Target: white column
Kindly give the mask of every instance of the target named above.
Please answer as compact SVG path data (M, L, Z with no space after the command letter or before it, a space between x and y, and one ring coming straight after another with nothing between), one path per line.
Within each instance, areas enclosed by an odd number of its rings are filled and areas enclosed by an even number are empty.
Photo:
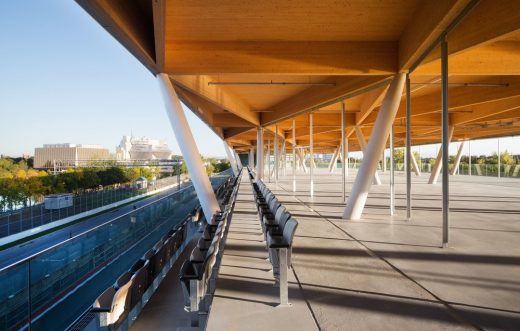
M340 148L336 148L333 153L328 167L329 173L331 173L334 171L337 160L338 154L339 156Z
M227 142L225 140L224 142L224 146L227 156L228 160L230 161L231 167L235 176L239 175L238 174L238 168L234 152Z
M296 170L297 166L296 153L296 142L295 125L295 121L293 118L292 123L292 147L293 165L292 172L293 188L293 192L296 192Z
M416 159L412 152L410 155L411 164L416 176L420 177L421 175L421 173Z
M500 167L501 167L500 150L500 138L497 138L497 148L498 164L498 178L502 177L501 176L501 172Z
M455 175L457 172L458 167L459 167L462 155L462 151L465 143L464 139L460 144L459 147L456 157L454 161L453 167L450 172L451 175Z
M358 219L360 218L366 202L373 177L377 169L378 162L381 154L384 149L389 133L397 112L404 86L405 78L405 74L400 73L395 75L387 91L372 131L373 133L363 157L363 161L357 175L343 215L344 219Z
M157 75L157 79L162 93L167 113L177 141L180 148L194 187L206 218L210 222L213 216L220 208L203 165L201 157L180 102L168 75L162 73Z
M314 162L313 141L313 115L311 111L309 114L309 124L310 144L310 162L309 167L310 171L310 196L312 197L314 193L314 187L313 168L315 167Z
M394 182L395 178L394 167L394 151L395 153L394 146L394 128L392 124L391 128L390 137L390 181L389 179L390 185L390 215L394 215L395 213L395 187Z
M239 155L238 152L234 151L235 159L237 164L237 168L239 172L243 167L243 164L242 163Z
M386 149L383 151L382 160L382 171L383 173L386 172L387 163L386 158L386 157L385 153Z
M267 151L267 169L268 181L270 184L271 176L271 141L269 136L268 140Z
M280 155L278 135L278 127L279 126L275 125L274 145L274 149L273 147L274 153L274 175L275 183L279 182L278 181L279 167L279 161Z
M431 173L430 178L428 183L431 184L436 184L442 167L443 152L442 145L440 146L438 153L437 158ZM452 127L451 125L449 129L448 146L451 141L453 135L454 129L453 125Z
M359 126L355 126L355 132L359 142L361 149L363 153L363 158L364 160L364 155L367 147L365 138ZM373 184L376 185L381 185L381 181L379 175L377 171L377 164L376 166L376 170L373 177ZM385 144L386 146L386 142L385 140Z
M345 148L346 156L341 156L345 158L344 162L345 166L345 176L347 176L348 178L349 172L349 147L348 142L349 144L349 139L347 136L345 139Z
M471 142L472 141L468 140L468 153L469 157L468 162L468 173L470 177L472 175L472 171L471 169L472 165L471 156Z
M249 152L248 163L249 167L252 169L253 169L255 165L254 164L254 148L251 147Z
M263 136L263 128L258 126L257 131L257 149L256 154L257 152L256 158L257 156L256 165L256 178L261 180L263 178L264 170L264 155Z

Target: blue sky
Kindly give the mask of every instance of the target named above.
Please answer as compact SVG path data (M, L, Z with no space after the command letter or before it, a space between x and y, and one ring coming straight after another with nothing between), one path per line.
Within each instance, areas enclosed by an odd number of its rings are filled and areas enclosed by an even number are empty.
M0 154L18 156L24 153L33 154L34 148L46 143L73 143L100 144L113 151L123 135L132 133L137 136L165 139L174 153L181 154L167 118L158 86L154 76L72 0L19 0L0 2ZM226 156L221 140L203 123L188 110L187 116L200 151L205 156ZM472 154L489 154L496 151L496 139L472 143ZM520 155L520 137L512 138L501 138L501 148ZM438 145L420 147L422 156L434 156ZM450 153L455 154L458 144L451 144Z
M0 141L0 154L18 156L23 153L34 154L34 148L46 143L82 143L103 145L113 151L125 133L164 139L175 153L181 154L167 117L158 85L153 75L82 9L74 1L54 0L0 1L0 108L1 118ZM200 151L205 156L226 156L222 141L203 123L188 110L188 119Z

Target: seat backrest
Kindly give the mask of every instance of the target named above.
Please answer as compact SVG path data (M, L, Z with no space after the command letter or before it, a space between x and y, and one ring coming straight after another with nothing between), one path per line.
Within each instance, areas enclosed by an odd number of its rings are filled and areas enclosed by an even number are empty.
M276 214L276 213L278 209L281 205L277 198L275 198L269 202L269 208L272 213Z
M133 274L132 278L133 286L132 286L130 298L130 310L141 300L143 295L147 288L148 283L147 278L147 274L148 276L147 269L150 261L145 261L144 265Z
M133 283L131 278L126 284L118 289L115 294L113 298L111 306L111 310L109 314L109 324L113 324L117 322L122 314L129 309L130 304L129 289Z
M116 291L113 287L109 287L100 295L98 297L93 304L92 308L97 309L95 308L102 309L111 309L111 306L113 298L116 292Z
M290 218L286 223L284 228L283 231L283 239L285 243L289 244L289 246L292 246L293 238L296 230L298 226L298 222L293 218Z
M113 287L117 289L122 287L123 286L131 279L132 275L130 272L125 272L118 278Z
M129 272L133 274L137 272L138 270L142 268L147 261L143 259L139 259L138 261L134 263L134 265L130 268Z
M290 212L288 212L285 206L281 205L276 212L275 217L275 222L279 227L283 229L287 221L291 216Z

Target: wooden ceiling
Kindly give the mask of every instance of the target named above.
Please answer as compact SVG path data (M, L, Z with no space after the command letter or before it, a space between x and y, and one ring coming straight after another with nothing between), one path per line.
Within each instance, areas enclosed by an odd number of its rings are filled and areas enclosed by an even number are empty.
M340 111L344 100L346 108L346 129L350 150L360 150L353 127L358 124L368 139L389 80L398 72L411 72L412 94L412 144L422 144L440 142L440 49L434 48L426 56L421 57L448 27L450 123L455 127L454 140L513 135L520 134L520 0L422 0L287 1L273 0L258 1L240 0L194 1L162 0L76 0L79 4L103 26L154 74L163 72L168 73L182 101L218 134L239 151L245 151L256 145L256 127L260 125L267 129L266 140L271 139L276 127L290 150L292 143L292 121L296 122L296 144L303 147L309 144L309 111L313 111L315 151L330 152L340 144ZM397 146L404 144L405 103L403 97L394 125Z

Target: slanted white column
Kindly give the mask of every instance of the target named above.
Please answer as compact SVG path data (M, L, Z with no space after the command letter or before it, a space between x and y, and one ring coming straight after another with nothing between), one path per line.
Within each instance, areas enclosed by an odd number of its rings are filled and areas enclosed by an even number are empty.
M382 160L382 172L385 173L386 171L387 164L385 152L386 150L383 151Z
M454 161L453 167L450 172L451 175L455 175L457 173L458 167L459 167L462 155L462 151L465 144L465 140L463 140L460 144L456 157Z
M255 165L254 164L254 148L250 148L248 160L248 164L251 169L253 169Z
M335 163L337 159L337 157L339 153L339 148L336 148L333 153L328 167L329 173L332 173L335 167Z
M405 82L405 74L397 74L394 77L387 91L372 131L373 133L363 157L363 161L357 175L343 215L343 219L358 219L360 218L366 202L372 179L377 169L378 162L387 140L398 109Z
M363 153L363 157L364 159L365 152L367 147L365 138L359 126L355 126L355 132L359 142L361 148ZM373 184L376 185L381 185L381 181L379 175L377 171L377 164L376 166L376 170L373 177ZM385 144L386 146L386 142L385 140Z
M303 149L299 149L298 152L300 163L301 167L305 174L307 172L307 168L305 162L305 154Z
M420 177L421 175L421 174L417 161L414 156L412 152L410 155L411 164L416 176Z
M257 156L256 165L256 178L261 180L263 178L264 170L264 155L263 134L263 128L258 126L257 131L257 149L256 154L257 152L256 158Z
M225 140L224 142L224 146L227 156L228 160L230 161L231 167L235 176L239 175L238 174L238 168L234 152L227 142Z
M177 141L180 148L198 198L201 204L206 219L210 222L213 216L220 208L208 177L205 171L200 154L192 134L180 101L167 74L162 73L157 75L157 79L162 93L167 113Z
M436 184L442 167L443 152L442 145L439 149L437 157L429 179L429 184ZM448 142L448 146L451 141L453 135L454 129L453 125L449 127Z
M239 154L235 151L234 150L235 159L237 164L237 168L239 172L243 167L243 165L240 158Z

